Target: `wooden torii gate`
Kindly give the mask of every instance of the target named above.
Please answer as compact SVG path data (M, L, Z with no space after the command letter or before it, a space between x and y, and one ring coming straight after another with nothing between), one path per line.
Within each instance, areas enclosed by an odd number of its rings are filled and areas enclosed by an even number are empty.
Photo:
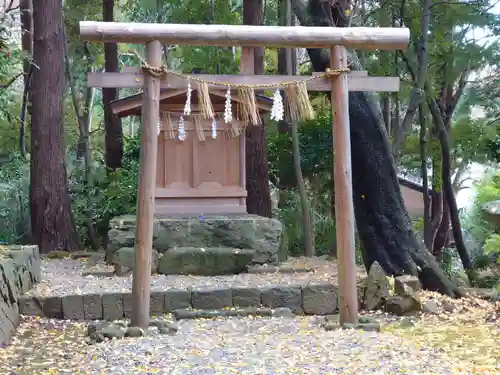
M80 21L80 36L85 41L146 44L146 63L151 67L160 68L162 63L161 45L189 45L225 47L242 46L241 65L241 75L196 75L196 77L216 82L275 85L292 80L307 79L302 76L252 76L254 71L253 47L327 48L331 51L330 68L347 71L347 48L391 50L408 48L409 30L405 28L340 28L291 26L256 26L118 23ZM399 90L399 79L392 77L367 77L365 72L347 72L306 82L309 91L330 91L333 117L335 203L339 273L339 304L340 322L356 323L358 311L355 256L355 237L351 163L350 127L348 104L348 91L376 91L387 92ZM186 82L172 73L162 77L153 74L134 72L117 73L91 73L88 78L89 87L144 88L143 97L139 187L137 202L136 259L133 280L133 298L132 325L145 328L149 325L149 318L152 244L157 154L157 130L160 112L159 104L160 88L186 88Z

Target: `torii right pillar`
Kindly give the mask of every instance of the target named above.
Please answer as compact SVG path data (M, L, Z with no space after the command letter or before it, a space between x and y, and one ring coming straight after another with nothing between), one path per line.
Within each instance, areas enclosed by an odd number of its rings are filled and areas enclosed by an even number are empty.
M333 174L334 178L336 233L338 264L339 301L339 314L340 324L347 323L358 323L358 305L356 275L355 248L354 207L353 203L350 128L348 93L348 82L346 73L342 73L332 79L331 103L332 107L333 152L334 168ZM347 68L347 49L343 46L335 46L331 49L330 60L331 69L338 69Z

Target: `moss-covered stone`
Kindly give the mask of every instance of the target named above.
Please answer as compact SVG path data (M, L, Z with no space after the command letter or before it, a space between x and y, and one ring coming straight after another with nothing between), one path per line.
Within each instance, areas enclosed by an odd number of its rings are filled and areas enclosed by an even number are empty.
M218 247L256 250L252 262L259 264L277 264L281 247L283 243L283 225L279 220L252 215L237 215L233 216L207 216L202 218L196 217L156 218L154 222L153 235L153 248L161 254L179 247L210 248ZM135 216L122 216L113 219L110 223L109 240L106 252L106 258L108 262L112 261L114 253L119 249L125 247L133 247L135 242Z
M201 275L208 276L230 274L238 274L245 270L246 266L251 262L256 251L247 249L213 248L179 247L168 251L160 258L158 266L158 272L162 274Z

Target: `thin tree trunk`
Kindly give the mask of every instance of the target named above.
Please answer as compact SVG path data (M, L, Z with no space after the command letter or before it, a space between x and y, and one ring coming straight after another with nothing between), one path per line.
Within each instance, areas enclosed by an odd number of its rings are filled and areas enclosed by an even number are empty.
M421 165L421 172L423 192L424 214L423 221L424 219L424 242L428 250L432 252L432 227L430 211L431 201L429 190L427 160L426 133L427 135L427 117L424 111L424 106L420 102L419 107L420 132L419 136Z
M279 187L284 189L297 188L297 183L296 174L290 172L290 167L282 168L278 171L279 179ZM278 73L282 75L287 75L288 73L287 67L292 65L292 49L288 48L282 48L278 50ZM280 25L287 26L291 25L292 14L290 0L280 0L279 5L279 17ZM291 122L283 120L278 122L278 132L284 134L290 134L290 128ZM286 142L283 146L288 150L292 148L291 138L285 137ZM284 90L281 90L282 97L284 97Z
M386 125L387 131L389 138L398 131L399 127L400 119L400 97L399 92L393 92L391 96L394 108L391 114L390 124ZM393 54L393 72L394 76L398 77L400 76L399 67L399 56L397 52ZM396 27L397 21L397 11L392 6L391 11L392 19L391 23L391 27Z
M444 206L445 203L443 198L442 177L442 153L440 144L433 138L432 139L431 145L432 171L432 192L430 220L431 220L431 245L433 254L436 256L437 252L435 242L438 231L443 218ZM432 132L435 132L434 127ZM434 137L433 133L432 137Z
M113 170L122 167L123 149L123 132L120 119L112 113L109 103L114 100L118 99L118 90L115 88L103 88L103 95L104 118L105 132L105 162L108 169ZM118 72L118 48L116 43L104 43L105 69L106 72ZM112 22L114 19L114 0L103 0L103 20L106 22Z
M22 103L21 107L20 122L19 145L20 152L22 156L25 156L26 150L26 115L29 99L30 101L30 90L32 74L32 67L31 60L33 56L33 5L32 0L22 0L19 2L20 10L20 15L22 34L21 44L24 55L23 63L24 79L24 86Z
M376 102L369 93L357 92L349 92L349 113L351 123L357 126L351 126L353 189L356 222L362 246L365 266L369 268L376 260L389 275L413 274L419 276L424 288L438 291L451 296L464 295L457 285L450 280L431 254L416 236L402 198L393 157L385 128ZM348 1L337 1L333 4L318 0L310 0L308 5L301 0L292 0L292 6L302 25L346 27L345 11L348 7ZM329 64L329 54L317 49L307 49L315 71L325 71ZM360 64L355 60L355 55L351 53L350 58L351 69L361 69Z
M473 267L471 259L463 239L457 206L452 184L451 175L451 155L448 135L438 104L434 99L430 99L428 104L437 127L438 135L442 151L443 182L444 196L448 205L455 245L461 259L463 266L466 271L470 271Z
M302 173L300 147L299 140L298 125L296 121L290 121L290 117L288 108L285 109L285 121L290 124L292 144L292 154L296 181L298 186L302 213L302 217L304 238L305 256L310 257L315 255L313 235L313 231L311 223L311 213L306 185ZM292 75L293 66L292 65L292 56L297 52L293 49L286 47L285 52L284 67L282 67L287 75ZM285 12L286 22L287 26L291 25L291 8L289 0L285 0L286 4Z
M27 77L25 79L25 83L23 91L20 118L19 148L21 155L25 157L26 151L26 121L28 104L31 90L31 84L34 68L31 64L29 70Z
M269 184L268 167L268 149L266 133L264 126L248 126L246 129L246 167L247 209L248 213L267 217L271 217L272 213ZM261 25L263 22L263 0L244 0L243 5L243 23L247 25ZM255 48L255 74L264 74L264 48Z
M292 66L292 50L289 48L282 48L278 50L278 73L282 75L287 75L287 66ZM285 26L290 26L292 16L290 0L280 0L279 3L278 15L279 17L280 25ZM290 130L290 122L286 121L280 121L278 125L278 131L281 133L288 133ZM292 177L284 175L285 176L280 176L280 181L283 177ZM282 97L284 95L284 91L282 89L281 93Z
M301 165L301 161L298 130L297 127L297 122L293 121L291 122L292 152L295 172L298 185L301 206L304 238L305 254L308 258L314 256L315 252L312 234L312 230L310 216L310 210L307 191L302 174Z
M85 99L82 112L82 107L76 91L75 83L72 76L71 71L66 32L64 32L64 43L65 65L66 76L69 84L72 100L79 126L79 137L77 147L77 158L83 158L84 162L84 174L85 184L89 191L93 183L92 178L92 157L90 147L90 135L93 103L95 94L95 89L91 87L87 87L85 93ZM91 212L89 207L85 210L87 231L90 246L94 249L98 249L100 241L95 231L94 223ZM87 65L87 74L92 72L93 59L87 46L85 46Z
M36 0L34 4L33 20L34 24L34 62L39 69L35 70L33 76L33 110L31 134L31 151L30 166L31 171L30 198L31 222L33 238L42 253L57 250L73 251L80 248L79 238L75 228L71 210L71 203L68 189L64 147L63 112L63 103L65 80L63 65L64 54L63 41L62 4L59 0Z
M385 92L380 94L381 99L381 106L383 118L387 129L388 133L390 133L391 122L390 115L390 98L391 94ZM388 4L387 0L379 0L379 27L390 27L390 14L391 10ZM384 76L389 75L390 64L391 54L395 54L392 52L384 51L380 51L380 67L382 70L381 74Z
M449 206L444 198L445 194L444 191L441 195L442 203L442 211L440 223L437 226L435 233L432 251L437 260L440 261L442 260L442 251L446 245L447 239L450 229L450 215Z

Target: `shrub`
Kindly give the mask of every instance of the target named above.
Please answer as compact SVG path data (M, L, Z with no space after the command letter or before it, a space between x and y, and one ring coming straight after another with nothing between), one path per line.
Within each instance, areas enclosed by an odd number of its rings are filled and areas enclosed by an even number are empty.
M90 220L97 234L105 241L109 227L109 221L114 217L127 214L135 214L139 171L139 142L137 138L126 138L124 143L124 154L122 168L106 173L106 167L101 160L95 162L92 167L91 184L86 186L84 178L84 167L81 161L74 162L70 177L70 188L74 218L83 243L90 244L88 229L89 221Z
M498 234L494 234L488 238L485 242L483 249L484 249L484 254L487 255L491 256L495 259L496 263L500 265L500 235Z
M90 178L90 184L85 184L85 173L83 161L78 159L71 153L67 154L68 185L72 203L73 217L82 242L87 245L91 244L89 236L89 224L100 238L101 245L105 241L110 221L115 216L135 213L139 170L139 142L137 138L125 139L123 168L106 174L106 168L102 160L98 159L92 163ZM29 161L16 154L10 154L1 166L0 171L0 243L16 243L30 233L29 220L29 188L30 180Z
M495 234L495 228L493 224L488 221L482 207L486 203L500 199L500 174L496 172L486 174L482 180L475 186L475 195L473 204L470 210L467 211L463 218L463 228L468 232L475 242L480 243L479 250L475 253L471 254L477 268L483 268L487 267L491 260L489 256L485 252L484 246L489 238Z
M6 162L0 165L0 243L15 243L20 241L23 237L29 233L29 164L18 154L15 153L7 156Z

